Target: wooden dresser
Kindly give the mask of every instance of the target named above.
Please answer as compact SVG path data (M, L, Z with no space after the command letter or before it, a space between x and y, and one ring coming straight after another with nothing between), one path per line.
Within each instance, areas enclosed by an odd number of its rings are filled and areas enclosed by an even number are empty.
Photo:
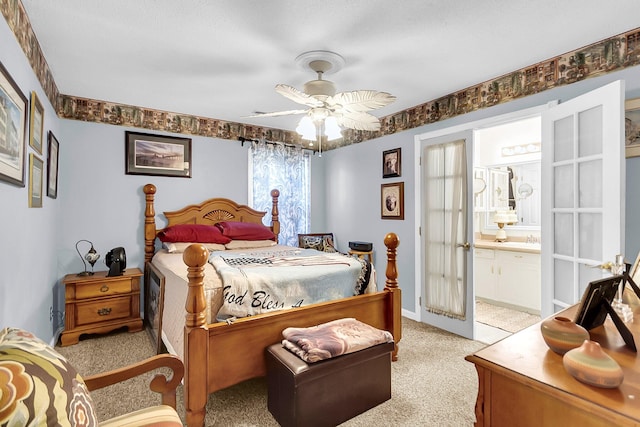
M555 353L547 347L540 333L540 323L534 325L466 357L468 361L474 363L479 376L479 387L476 405L476 426L563 426L640 426L640 359L637 354L627 348L611 320L607 319L604 325L590 331L591 339L598 342L607 353L617 361L624 371L624 382L616 389L603 389L581 383L566 372L562 362L562 356ZM634 309L634 321L627 324L634 336L636 343L640 345L640 308L636 305ZM573 319L578 306L573 306L555 315Z
M65 286L65 329L61 337L61 345L65 346L78 343L81 334L92 333L102 333L126 326L130 332L142 331L142 320L140 316L140 279L144 273L138 268L126 269L122 276L107 277L107 271L96 272L93 276L79 276L75 274L70 274L64 277L63 282Z

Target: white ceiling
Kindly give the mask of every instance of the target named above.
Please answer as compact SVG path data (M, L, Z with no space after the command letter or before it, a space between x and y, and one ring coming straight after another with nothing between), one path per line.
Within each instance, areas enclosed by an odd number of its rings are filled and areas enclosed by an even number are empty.
M255 111L275 111L296 109L300 106L276 93L273 86L281 82L302 90L303 83L316 78L315 74L296 65L295 58L301 53L312 50L329 50L340 54L347 62L341 71L325 77L335 83L338 91L366 89L389 92L397 97L396 102L372 113L380 118L618 34L640 27L640 2L636 0L617 0L610 2L599 0L451 0L201 0L22 0L60 92L64 94L262 126L293 130L300 117L245 118Z

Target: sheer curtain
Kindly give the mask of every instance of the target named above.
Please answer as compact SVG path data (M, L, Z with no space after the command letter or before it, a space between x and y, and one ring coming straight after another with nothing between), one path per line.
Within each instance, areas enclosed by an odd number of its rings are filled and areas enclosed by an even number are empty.
M279 216L280 226L279 243L294 246L298 244L297 233L308 233L310 216L310 161L308 152L300 148L277 143L253 142L250 150L249 161L250 181L249 185L250 191L249 198L254 209L271 212L272 202L270 194L272 189L280 190L279 205Z
M466 278L464 276L465 258L462 247L466 236L467 189L465 140L461 140L443 144L424 147L423 158L426 162L426 181L424 186L425 214L425 263L426 267L425 284L425 308L430 312L464 320L466 316L465 309Z

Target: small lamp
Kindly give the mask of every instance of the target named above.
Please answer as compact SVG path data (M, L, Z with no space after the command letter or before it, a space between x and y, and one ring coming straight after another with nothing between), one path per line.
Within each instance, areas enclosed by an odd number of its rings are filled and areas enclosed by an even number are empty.
M79 240L76 244L76 250L82 261L84 266L84 271L77 274L77 276L88 276L94 274L93 269L94 265L100 257L100 256L94 248L93 243L87 240ZM78 246L81 242L85 242L90 244L91 246L87 253L83 257L81 254ZM86 263L87 261L91 265L92 271L88 272Z
M494 217L493 222L497 224L499 228L496 233L495 240L499 242L503 242L507 240L506 230L504 230L504 225L512 225L518 222L517 216L514 210L511 209L509 210L496 211Z

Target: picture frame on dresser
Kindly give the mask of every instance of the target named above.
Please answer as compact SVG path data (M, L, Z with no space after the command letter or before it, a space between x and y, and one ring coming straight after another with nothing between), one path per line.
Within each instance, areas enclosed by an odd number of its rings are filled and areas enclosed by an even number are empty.
M44 129L44 108L35 91L31 91L30 117L29 126L30 129L29 144L38 154L42 154Z
M28 101L26 96L22 92L1 62L0 65L0 103L4 106L4 110L7 114L6 119L6 127L17 130L14 137L0 136L0 180L21 187L25 187L25 159L28 110Z
M47 196L56 199L58 190L58 169L59 147L59 142L50 130L48 134L47 168Z
M192 142L191 138L174 137L144 133L125 131L125 173L133 175L146 175L191 178L191 159L192 153L191 148Z
M145 326L148 332L153 345L156 350L156 354L162 353L162 321L164 301L165 281L164 275L151 263L147 263L145 267L144 289L145 295Z
M636 157L640 156L640 98L625 100L625 157Z
M29 208L42 208L43 188L43 182L44 164L43 160L37 157L34 153L30 153L29 164Z
M389 219L404 220L404 182L397 182L399 183L381 184L381 219Z

